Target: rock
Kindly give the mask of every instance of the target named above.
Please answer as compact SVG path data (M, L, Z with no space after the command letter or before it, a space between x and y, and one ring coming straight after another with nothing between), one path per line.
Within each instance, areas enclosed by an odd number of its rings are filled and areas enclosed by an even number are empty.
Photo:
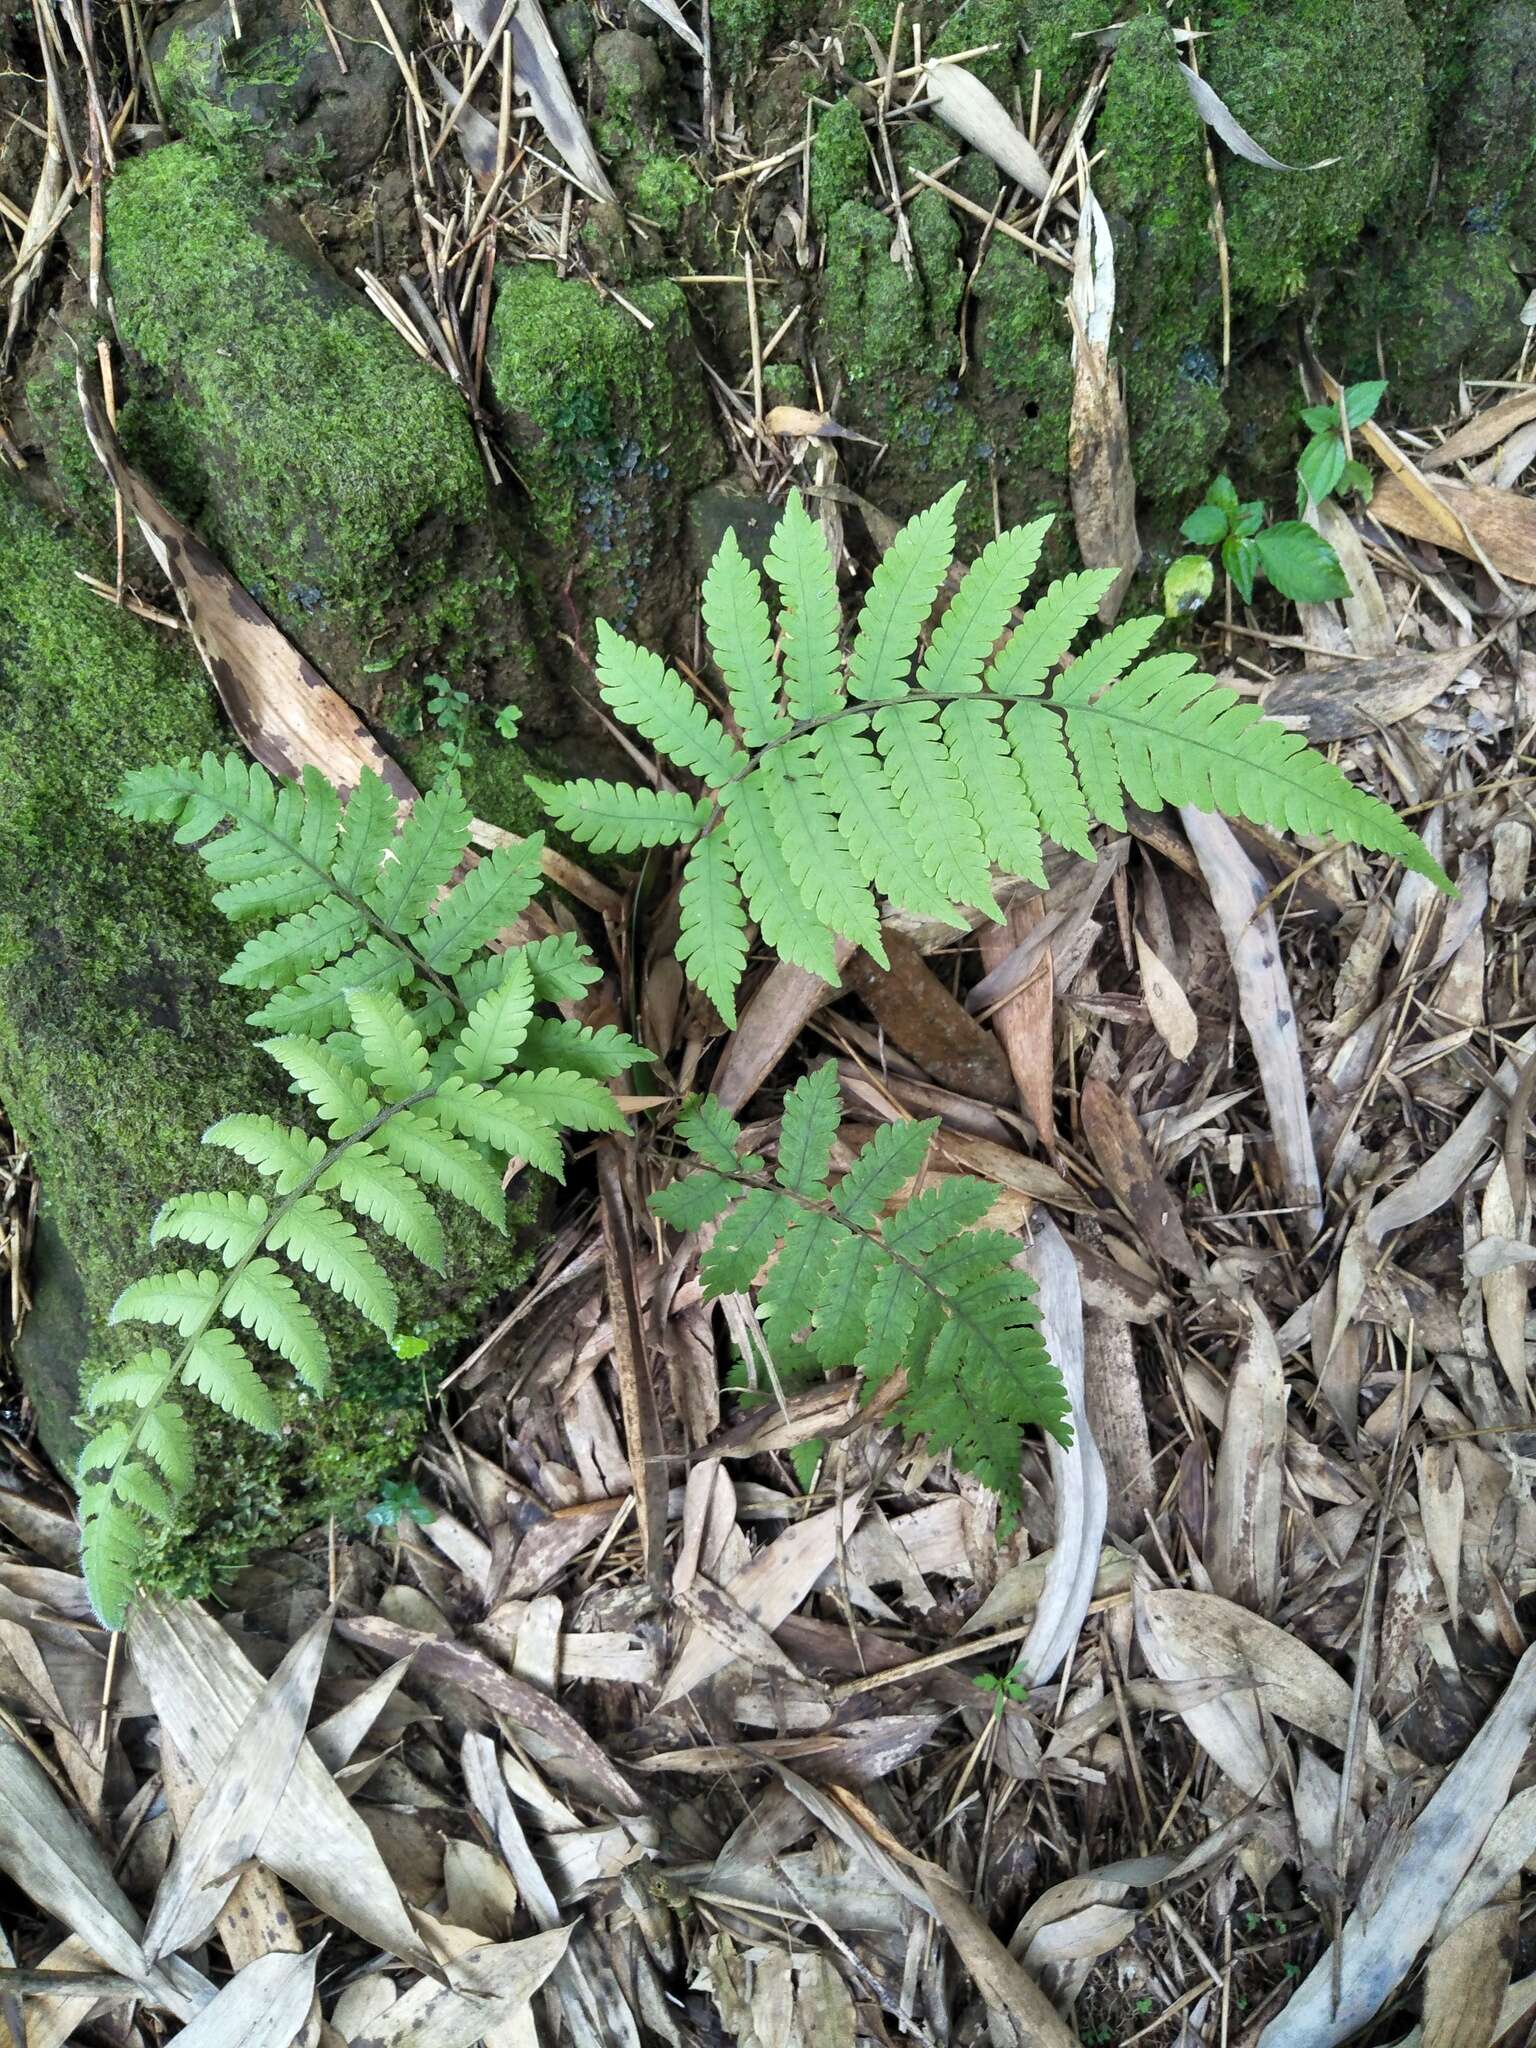
M570 728L569 691L532 644L519 536L487 482L464 403L448 379L414 355L378 313L342 282L231 157L181 143L126 162L112 182L107 206L106 273L127 365L121 384L121 435L129 454L344 696L393 736L418 732L441 675L478 697L522 702L529 738ZM514 828L531 813L495 819Z
M303 0L185 0L150 42L156 80L168 117L178 134L206 143L238 146L258 159L270 176L291 178L297 170L326 182L345 183L368 171L384 149L393 125L402 84L397 64L382 37L370 0L332 0L327 10L348 66L342 72L314 10ZM411 48L418 11L416 0L387 0L386 12L402 48Z
M681 290L668 280L625 286L625 298L650 325L580 278L560 279L547 264L529 264L502 269L487 355L488 375L528 497L527 519L552 562L551 584L565 583L576 607L579 636L590 647L592 622L599 616L653 644L664 644L691 595L684 514L689 495L723 467Z
M111 575L110 563L47 523L9 478L0 480L0 982L0 1093L20 1140L34 1153L43 1195L32 1309L15 1351L47 1448L66 1471L73 1455L80 1383L133 1348L105 1320L119 1290L165 1257L149 1250L146 1231L160 1202L175 1191L236 1182L244 1170L198 1141L205 1126L237 1109L288 1111L285 1080L259 1052L242 1018L248 1002L218 980L237 943L210 904L200 862L164 830L127 824L111 804L125 768L227 746L209 685L182 638L168 638L97 597L76 578L77 567ZM158 1560L166 1583L201 1590L260 1543L280 1544L335 1512L346 1516L410 1450L421 1423L420 1365L405 1365L328 1293L312 1301L331 1333L338 1374L336 1393L316 1401L280 1366L269 1372L287 1428L276 1442L237 1427L189 1393L201 1471L184 1526ZM487 1226L449 1216L451 1285L381 1246L402 1296L402 1329L447 1337L471 1328L477 1308L520 1276L520 1253Z
M701 583L727 531L733 531L746 559L761 573L781 507L735 482L724 482L694 493L688 503L688 524L693 574Z

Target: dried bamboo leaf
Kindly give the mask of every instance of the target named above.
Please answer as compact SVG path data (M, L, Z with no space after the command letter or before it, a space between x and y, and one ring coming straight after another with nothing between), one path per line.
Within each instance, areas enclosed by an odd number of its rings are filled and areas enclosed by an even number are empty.
M1311 1134L1294 1008L1281 957L1277 928L1271 912L1254 915L1268 892L1225 819L1185 805L1180 814L1204 877L1236 976L1240 1012L1252 1045L1271 1122L1287 1202L1301 1209L1304 1226L1313 1233L1323 1225L1321 1186Z
M923 67L923 83L933 111L944 124L989 159L1036 198L1044 201L1052 191L1051 175L1041 157L991 90L962 64L930 61Z
M664 1594L667 1569L665 1554L668 1488L666 1451L653 1377L651 1356L636 1278L636 1259L623 1183L622 1156L618 1140L601 1140L597 1151L600 1211L614 1358L619 1384L626 1454L634 1486L645 1578L659 1598Z
M1038 1220L1031 1245L1016 1262L1037 1281L1047 1348L1066 1385L1071 1403L1072 1446L1065 1450L1051 1437L1047 1449L1053 1483L1053 1548L1041 1588L1040 1602L1015 1666L1029 1684L1047 1684L1073 1651L1092 1600L1108 1514L1108 1492L1103 1463L1091 1429L1086 1406L1082 1299L1073 1255L1061 1233L1047 1217Z
M1106 626L1114 620L1142 557L1135 513L1136 483L1131 461L1129 426L1120 375L1108 356L1114 304L1113 238L1098 201L1086 193L1079 224L1070 310L1074 333L1074 382L1069 440L1070 491L1079 550L1087 566L1117 570L1116 579L1100 600L1097 616Z
M149 1959L197 1946L206 1936L233 1889L243 1864L257 1855L264 1834L285 1792L304 1741L308 1719L330 1632L332 1614L327 1609L289 1651L271 1680L265 1685L206 1784L158 1892L143 1941Z
M1422 1219L1448 1203L1472 1172L1512 1101L1526 1063L1536 1054L1536 1028L1527 1028L1450 1137L1404 1182L1374 1206L1365 1223L1368 1237L1379 1244L1387 1234Z
M436 1961L422 1945L370 1833L307 1744L302 1746L285 1792L262 1838L262 1861L324 1912L372 1943L432 1974ZM135 1666L153 1698L157 1715L191 1769L208 1783L262 1691L262 1680L232 1640L196 1603L154 1596L139 1600L130 1621L128 1640Z
M449 1966L453 1989L426 1978L417 1981L361 2032L352 2036L352 2048L468 2048L517 2019L568 1951L573 1929L557 1927L520 1940L475 1946L458 1955Z
M1511 1782L1526 1753L1536 1715L1536 1648L1527 1650L1495 1708L1409 1829L1406 1841L1375 1896L1369 1917L1358 1906L1344 1924L1337 1958L1331 1949L1324 1953L1282 2012L1263 2029L1258 2048L1338 2048L1367 2024L1401 1986L1508 1799Z
M1473 649L1457 648L1446 651L1401 654L1319 670L1310 670L1283 677L1264 693L1265 714L1301 724L1314 744L1360 736L1398 722L1432 702L1450 686L1472 657Z
M290 2048L306 2025L314 1997L315 1976L319 1950L302 1953L279 1951L258 1958L233 1976L175 2039L187 2048Z
M1215 1474L1210 1538L1205 1559L1216 1592L1238 1603L1273 1613L1280 1589L1280 1547L1287 1392L1280 1355L1270 1325L1254 1302L1246 1303L1249 1328L1230 1381Z
M1251 137L1217 93L1193 68L1179 60L1179 67L1196 108L1202 119L1234 154L1262 168L1277 172L1315 172L1338 162L1338 158L1326 159L1304 166L1290 166L1277 159Z
M1420 495L1398 476L1381 478L1371 499L1371 516L1393 530L1477 560L1479 549L1497 573L1523 583L1536 583L1536 501L1518 491L1441 479L1436 490L1449 514L1443 521L1430 512Z

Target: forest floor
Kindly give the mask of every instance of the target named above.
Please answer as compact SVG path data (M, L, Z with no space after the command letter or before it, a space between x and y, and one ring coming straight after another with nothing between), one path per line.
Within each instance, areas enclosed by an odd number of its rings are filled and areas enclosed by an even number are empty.
M661 940L667 875L556 873L606 972L589 1019L623 1024L655 1052L667 1092L627 1101L633 1129L603 1157L579 1154L544 1223L531 1276L431 1378L429 1427L410 1474L248 1567L212 1601L146 1599L124 1638L96 1626L78 1572L73 1504L12 1388L0 1414L0 2041L138 2044L450 2048L518 2043L1049 2048L1318 2048L1329 2041L1472 2048L1532 2038L1536 1941L1522 1869L1536 1861L1536 1510L1529 1301L1536 952L1529 870L1536 777L1536 385L1516 332L1502 374L1465 380L1442 418L1385 407L1358 439L1377 497L1322 519L1352 587L1345 602L1245 607L1227 590L1178 628L1212 672L1292 719L1413 820L1458 886L1452 899L1381 861L1189 816L1138 813L1048 892L1009 886L1003 926L965 934L893 922L889 979L853 962L840 991L759 959L735 1032L710 1026ZM751 1307L702 1303L696 1239L665 1241L644 1200L671 1168L666 1119L706 1082L761 1133L807 1062L832 1057L843 1087L843 1146L912 1114L942 1119L934 1167L996 1183L994 1222L1020 1233L1052 1308L1051 1343L1087 1418L1073 1449L1028 1452L1021 1526L1002 1531L995 1498L832 1383L786 1395L760 1380ZM359 242L337 215L327 253L361 260L370 305L462 394L487 461L517 477L482 384L495 251L581 266L585 109L549 52L518 76L541 125L525 122L496 37L461 130L444 127L440 67L473 64L474 41L427 17L388 55L409 78L393 226ZM705 368L714 426L746 503L808 492L855 588L894 525L875 443L843 429L832 390L773 388L781 321L764 319L751 253L736 272L693 271L684 290L733 296ZM9 190L16 365L64 291L96 282L108 137L127 160L152 116L135 67L95 74L58 38L77 134L39 158L37 197ZM1093 79L1057 118L1032 124L1051 199L1010 188L987 229L1024 236L1065 293L1089 193ZM1138 479L1078 388L1084 468L1068 480L1083 555L1134 529ZM0 1329L24 1325L39 1186L29 1148L0 1120ZM262 755L308 687L276 626L233 645L247 743ZM810 155L756 157L707 69L696 121L709 177L728 195ZM118 496L128 598L158 630L197 640L196 604L133 559L133 497ZM637 1458L638 1383L653 1387L667 1459L661 1480ZM891 46L884 91L911 98L908 51ZM645 1557L645 1508L665 1515L665 1557Z

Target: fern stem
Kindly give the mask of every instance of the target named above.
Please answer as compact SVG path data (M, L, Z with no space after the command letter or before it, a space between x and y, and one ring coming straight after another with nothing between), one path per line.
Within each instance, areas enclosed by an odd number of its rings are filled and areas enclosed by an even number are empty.
M179 1382L195 1348L221 1312L228 1295L255 1257L266 1251L273 1231L316 1186L329 1169L354 1146L372 1136L399 1112L416 1107L432 1098L436 1089L424 1089L400 1101L386 1105L364 1125L337 1142L290 1193L278 1201L250 1248L227 1271L221 1284L152 1398L141 1403L139 1413L109 1470L115 1470L136 1449L143 1428L164 1395Z

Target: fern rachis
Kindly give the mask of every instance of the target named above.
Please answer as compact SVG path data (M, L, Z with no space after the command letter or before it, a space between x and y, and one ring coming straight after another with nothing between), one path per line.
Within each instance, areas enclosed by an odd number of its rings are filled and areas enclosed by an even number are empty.
M678 1130L703 1164L651 1198L653 1211L679 1230L717 1225L699 1268L706 1298L756 1287L771 1351L786 1376L802 1356L818 1369L858 1368L866 1393L903 1372L906 1385L892 1413L905 1429L953 1453L961 1468L978 1474L1012 1510L1020 1504L1019 1461L1025 1430L1036 1425L1069 1442L1069 1398L1041 1337L1032 1281L1014 1267L1015 1239L978 1227L995 1200L996 1189L966 1176L948 1177L881 1213L921 1169L938 1121L887 1125L834 1183L828 1171L840 1111L835 1067L828 1063L799 1081L786 1097L775 1174L759 1158L741 1154L741 1129L713 1097L694 1102L679 1119Z
M730 1024L745 962L748 915L779 955L830 979L833 936L878 948L878 891L900 910L959 921L962 906L993 915L992 865L1042 881L1041 833L1091 859L1094 822L1123 829L1125 797L1146 808L1185 803L1388 852L1445 887L1445 877L1422 843L1390 810L1292 732L1177 655L1141 659L1160 622L1124 620L1057 671L1113 575L1093 570L1062 577L1008 630L1015 605L1038 560L1047 521L1001 534L962 578L919 660L918 645L954 550L957 490L907 524L875 570L844 669L835 573L819 529L793 493L774 534L766 565L782 599L776 664L762 582L728 531L704 584L704 624L740 736L739 742L658 657L603 629L597 675L604 699L674 766L703 783L706 799L593 781L535 785L561 830L607 853L686 846L678 957Z
M604 1082L644 1055L624 1034L537 1016L537 1004L578 994L597 972L572 934L498 954L488 945L539 888L538 840L502 850L455 880L467 850L470 814L453 775L420 800L397 832L397 806L379 777L368 775L346 809L313 770L298 784L275 784L259 767L215 756L131 774L119 802L130 815L172 823L201 853L227 915L276 920L249 937L227 979L267 995L251 1022L281 1025L263 1044L325 1135L257 1113L226 1116L204 1134L268 1182L272 1194L221 1190L174 1196L161 1207L150 1242L182 1241L212 1251L223 1267L182 1268L136 1280L119 1295L110 1320L175 1330L177 1346L151 1345L93 1382L88 1406L104 1420L79 1460L84 1570L98 1614L120 1622L149 1529L172 1522L192 1476L191 1438L177 1391L190 1388L256 1429L276 1430L277 1409L246 1347L253 1340L323 1393L330 1361L323 1329L280 1258L390 1334L397 1314L393 1283L346 1210L440 1269L444 1239L429 1189L453 1196L504 1229L503 1173L512 1157L561 1173L560 1131L616 1129L624 1122Z

